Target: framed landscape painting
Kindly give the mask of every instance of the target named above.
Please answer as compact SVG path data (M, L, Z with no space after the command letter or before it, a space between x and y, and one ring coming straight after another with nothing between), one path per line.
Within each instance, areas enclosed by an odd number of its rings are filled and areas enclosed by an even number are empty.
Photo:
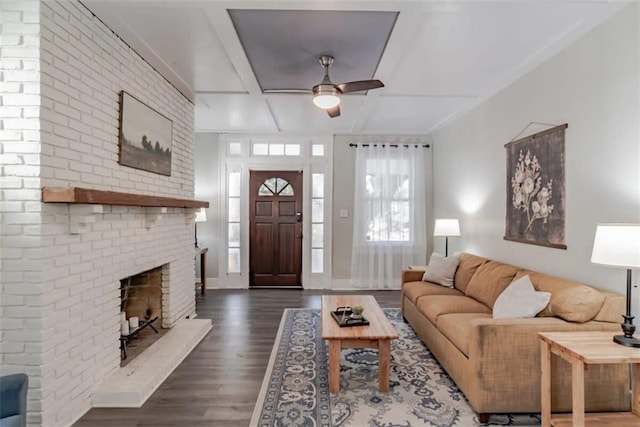
M509 143L505 145L507 157L506 202L506 223L504 239L513 241L557 248L566 250L565 237L565 183L564 148L566 123Z
M168 176L171 176L172 136L172 121L124 91L120 95L120 121L119 144L119 164Z

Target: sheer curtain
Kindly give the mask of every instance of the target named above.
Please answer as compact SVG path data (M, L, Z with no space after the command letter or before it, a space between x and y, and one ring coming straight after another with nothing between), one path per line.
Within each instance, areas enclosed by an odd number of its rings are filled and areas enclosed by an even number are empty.
M394 146L387 144L372 144L357 146L355 177L353 244L351 271L351 282L353 286L371 288L399 288L401 270L410 265L424 265L426 257L426 175L425 149L422 145Z

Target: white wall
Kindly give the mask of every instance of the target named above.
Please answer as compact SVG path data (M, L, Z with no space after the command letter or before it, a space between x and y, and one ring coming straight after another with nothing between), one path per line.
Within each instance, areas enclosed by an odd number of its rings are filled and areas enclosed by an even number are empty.
M207 222L197 223L198 242L199 246L208 248L206 267L206 274L211 280L207 283L207 287L215 287L215 280L218 276L218 259L219 225L224 218L220 209L221 202L220 197L220 178L219 141L219 135L212 133L199 133L195 135L194 155L195 199L209 201L210 206L207 210Z
M624 293L625 275L623 271L609 269L589 263L595 229L597 222L640 222L640 76L639 5L630 6L524 77L450 125L434 133L435 208L437 216L460 216L462 236L459 249ZM562 250L504 241L506 201L506 154L503 145L511 140L530 122L558 124L567 123L565 154L566 186L566 250ZM529 129L526 135L542 129L538 126Z
M169 262L168 289L163 289L164 326L169 326L195 312L193 233L193 210L171 208L162 213L155 208L54 204L41 203L40 186L72 186L183 198L193 198L193 105L77 1L2 1L2 47L3 67L10 67L3 84L2 145L1 253L2 275L0 373L23 372L30 374L29 405L29 425L68 426L90 408L91 391L119 367L119 279ZM169 177L118 165L119 93L123 89L173 121L172 170Z

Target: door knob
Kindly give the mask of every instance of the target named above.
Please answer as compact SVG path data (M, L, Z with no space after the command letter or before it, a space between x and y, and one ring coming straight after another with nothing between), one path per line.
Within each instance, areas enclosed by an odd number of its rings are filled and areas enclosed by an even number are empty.
M296 212L296 221L298 222L302 222L302 213L300 212Z

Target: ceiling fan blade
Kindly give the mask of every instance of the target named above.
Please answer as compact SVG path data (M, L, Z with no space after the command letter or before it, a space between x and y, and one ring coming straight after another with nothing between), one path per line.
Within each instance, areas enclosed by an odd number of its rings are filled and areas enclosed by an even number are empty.
M338 105L334 106L336 107L330 108L326 110L329 116L329 117L334 118L340 116L340 106Z
M356 81L344 83L336 85L342 93L346 93L369 90L384 87L384 84L379 80L364 80L360 81Z
M266 89L262 91L265 94L307 94L313 92L309 89Z

